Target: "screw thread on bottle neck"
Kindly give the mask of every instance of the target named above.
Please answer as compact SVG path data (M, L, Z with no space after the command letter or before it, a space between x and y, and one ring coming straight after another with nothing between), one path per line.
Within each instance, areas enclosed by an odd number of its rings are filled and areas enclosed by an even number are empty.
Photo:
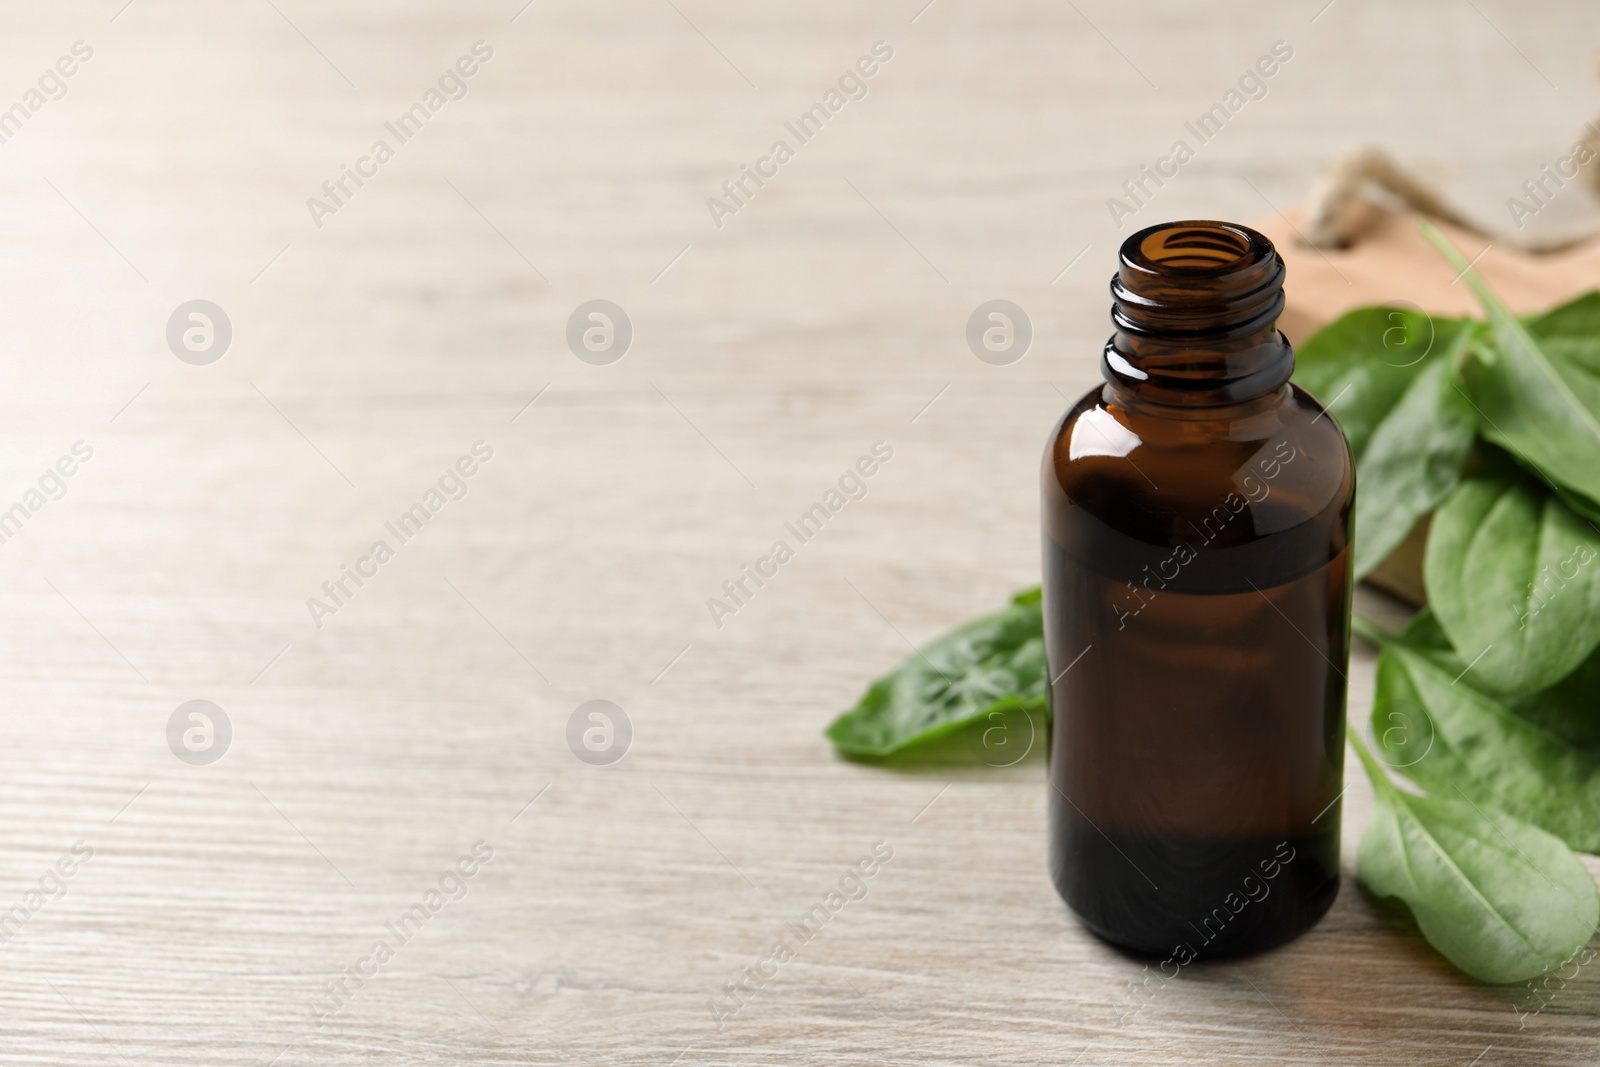
M1102 373L1113 389L1145 403L1187 407L1211 407L1237 404L1275 392L1287 382L1293 370L1293 351L1275 325L1284 305L1284 263L1269 240L1260 233L1236 224L1207 221L1185 221L1156 225L1131 235L1121 247L1118 272L1111 281L1113 334L1103 352Z

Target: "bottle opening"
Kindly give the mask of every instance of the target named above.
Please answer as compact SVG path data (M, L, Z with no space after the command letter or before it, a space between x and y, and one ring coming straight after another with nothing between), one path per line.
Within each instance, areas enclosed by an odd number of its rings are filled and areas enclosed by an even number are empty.
M1179 223L1166 225L1149 232L1137 245L1137 254L1162 269L1217 270L1230 268L1246 258L1251 250L1251 236L1225 225L1212 224Z

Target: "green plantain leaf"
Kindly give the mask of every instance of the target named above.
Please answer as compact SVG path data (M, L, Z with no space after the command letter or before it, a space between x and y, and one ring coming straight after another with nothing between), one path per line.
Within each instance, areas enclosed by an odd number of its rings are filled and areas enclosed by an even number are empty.
M1378 660L1371 730L1386 764L1437 795L1495 807L1557 836L1577 850L1600 853L1600 751L1580 748L1519 714L1502 701L1474 687L1455 656L1424 651L1399 637L1385 647ZM1550 712L1555 715L1558 696L1551 699Z
M1434 614L1456 650L1471 664L1472 673L1488 691L1516 696L1548 688L1577 668L1600 642L1600 532L1533 480L1514 470L1469 478L1456 489L1434 516L1424 559L1424 576Z
M1600 413L1600 293L1591 291L1565 304L1525 321L1526 327L1559 375L1589 412Z
M1372 780L1376 803L1373 819L1359 847L1358 860L1362 880L1375 895L1402 899L1410 908L1427 940L1458 968L1485 982L1506 983L1531 979L1561 964L1586 944L1600 922L1600 900L1592 878L1575 855L1556 837L1506 814L1464 800L1406 794L1395 788L1356 734L1350 730L1351 742Z
M1425 606L1412 617L1398 634L1398 640L1425 650L1452 652L1448 636L1440 625L1431 607Z
M1493 342L1469 365L1468 386L1481 417L1480 432L1489 440L1504 447L1548 481L1593 500L1600 500L1600 357L1600 342L1592 331L1596 309L1587 296L1525 324L1506 309L1459 254L1432 226L1422 223L1425 234L1463 275L1485 309Z
M1044 709L1046 699L1046 672L1040 591L1038 587L1018 594L1006 608L962 625L927 644L870 687L856 707L836 718L825 733L841 752L858 757L884 757L913 744L929 741L994 714Z
M1356 467L1360 488L1354 566L1357 580L1378 565L1403 541L1420 518L1437 507L1460 481L1461 471L1476 435L1476 413L1454 382L1450 359L1436 359L1423 366L1389 418L1378 426ZM1465 343L1466 330L1459 337Z
M1517 714L1570 744L1580 748L1600 751L1600 649L1553 687L1516 700L1511 707Z
M1434 319L1422 313L1382 307L1353 310L1314 335L1297 349L1296 379L1334 410L1356 459L1358 487L1354 573L1359 581L1406 538L1417 521L1439 504L1459 480L1477 429L1477 413L1455 382L1455 369L1474 333L1474 324L1462 319Z
M1594 340L1600 337L1600 292L1591 290L1566 303L1523 320L1529 331L1543 340Z

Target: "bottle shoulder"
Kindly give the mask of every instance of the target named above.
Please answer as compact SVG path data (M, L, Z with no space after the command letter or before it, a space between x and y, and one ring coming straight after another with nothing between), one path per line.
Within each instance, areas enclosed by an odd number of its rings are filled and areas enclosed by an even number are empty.
M1177 544L1200 529L1211 533L1219 545L1237 545L1278 535L1310 523L1345 528L1354 491L1354 467L1347 441L1332 416L1308 393L1291 383L1258 406L1214 412L1196 409L1157 414L1118 405L1107 388L1091 389L1065 414L1047 444L1043 473L1047 527L1073 521L1091 521L1149 545Z

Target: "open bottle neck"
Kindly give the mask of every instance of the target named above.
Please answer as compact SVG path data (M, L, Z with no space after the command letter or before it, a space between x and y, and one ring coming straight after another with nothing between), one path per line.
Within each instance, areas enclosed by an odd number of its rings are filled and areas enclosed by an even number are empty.
M1111 283L1113 333L1103 352L1102 372L1114 392L1132 406L1191 408L1231 407L1277 394L1293 372L1293 351L1275 324L1283 308L1284 264L1269 240L1256 231L1230 223L1190 221L1157 225L1132 235L1122 246L1118 271Z

